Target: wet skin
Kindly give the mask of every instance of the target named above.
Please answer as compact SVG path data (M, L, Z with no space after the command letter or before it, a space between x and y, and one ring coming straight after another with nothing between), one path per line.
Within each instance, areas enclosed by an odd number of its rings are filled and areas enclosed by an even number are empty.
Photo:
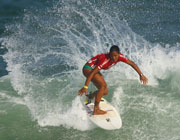
M107 113L107 112L100 109L99 106L100 101L102 96L106 95L108 94L108 90L107 85L102 75L99 71L99 70L96 65L96 67L93 70L85 68L83 69L83 73L86 78L87 78L85 84L87 87L91 80L95 86L96 86L98 90L93 93L92 92L91 98L95 97L95 103L94 110L93 114L95 115L99 115ZM134 68L139 75L140 77L140 81L144 84L146 85L148 81L148 80L142 73L137 65L132 61L128 59L127 62L124 62ZM118 61L119 57L119 52L115 51L112 51L110 54L110 59L115 62ZM87 89L83 87L80 91L79 89L78 95L82 96L84 93L87 94ZM85 64L88 65L88 64L89 63Z

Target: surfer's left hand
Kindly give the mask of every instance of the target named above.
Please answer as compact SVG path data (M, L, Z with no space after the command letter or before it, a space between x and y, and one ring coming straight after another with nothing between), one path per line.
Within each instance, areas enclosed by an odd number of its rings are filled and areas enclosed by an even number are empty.
M83 87L80 91L79 89L78 95L81 96L85 93L86 96L87 92L87 89Z
M140 76L140 80L145 86L148 82L148 80L145 75L141 75L143 76Z

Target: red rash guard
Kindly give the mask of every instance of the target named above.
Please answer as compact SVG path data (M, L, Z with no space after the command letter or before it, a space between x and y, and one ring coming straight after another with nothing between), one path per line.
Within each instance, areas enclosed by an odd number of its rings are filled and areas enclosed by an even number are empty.
M109 53L101 53L103 54L99 54L94 57L93 57L87 62L89 66L91 66L93 69L97 66L99 70L103 69L106 70L113 66L114 65L118 62L122 61L123 62L127 62L128 59L122 54L120 52L119 57L119 58L117 62L113 62L110 58L110 57Z

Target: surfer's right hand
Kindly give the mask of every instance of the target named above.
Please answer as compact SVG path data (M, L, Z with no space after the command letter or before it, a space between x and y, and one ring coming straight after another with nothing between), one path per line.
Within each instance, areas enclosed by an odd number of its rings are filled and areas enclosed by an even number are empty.
M83 87L80 91L79 89L78 95L81 96L85 93L86 96L87 92L87 89Z

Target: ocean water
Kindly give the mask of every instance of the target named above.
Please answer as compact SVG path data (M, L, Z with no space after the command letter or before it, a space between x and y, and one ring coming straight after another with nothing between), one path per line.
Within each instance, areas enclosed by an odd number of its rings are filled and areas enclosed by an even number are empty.
M179 63L180 57L180 0L106 0L102 1L96 0L54 0L50 1L42 0L31 1L25 0L0 0L0 110L0 140L97 140L180 140L180 89L179 85L180 81L180 67ZM109 93L105 98L116 107L121 116L123 125L120 130L107 131L97 127L88 119L85 112L77 95L77 91L83 86L85 79L82 73L82 68L86 61L96 54L109 51L110 45L119 45L121 52L136 63L148 78L149 82L147 86L142 85L136 72L126 64L120 63L108 70L102 72L109 88ZM89 91L97 90L91 83Z

